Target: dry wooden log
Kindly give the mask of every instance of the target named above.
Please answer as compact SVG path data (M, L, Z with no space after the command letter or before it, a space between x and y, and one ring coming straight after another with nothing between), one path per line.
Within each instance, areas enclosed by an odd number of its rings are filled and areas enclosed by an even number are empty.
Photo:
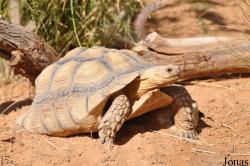
M7 60L9 65L14 69L15 74L19 74L28 78L33 84L35 79L42 70L47 66L58 59L59 57L58 53L35 34L29 31L25 28L19 25L5 21L0 18L0 56L6 60Z
M142 55L147 60L159 64L174 64L179 65L182 71L181 80L185 80L195 78L212 76L225 73L250 73L250 42L246 41L239 41L231 40L230 38L220 37L212 38L214 37L179 39L167 39L162 37L155 33L149 35L145 40L136 47L134 49ZM27 30L20 25L12 24L0 19L0 56L9 61L9 65L13 67L16 74L20 74L28 78L33 83L38 74L47 66L57 60L59 56L54 49L47 44L36 35Z
M133 49L138 52L147 60L157 64L174 64L179 65L182 71L181 77L180 81L185 80L204 77L209 77L227 73L250 73L250 41L238 41L223 37L218 38L218 37L213 38L209 37L201 38L175 39L167 39L162 37L157 34L146 37L146 43L145 41L138 46Z
M217 44L219 44L226 41L232 41L232 38L222 36L204 37L199 37L183 38L179 39L171 38L165 38L161 36L158 33L154 32L148 35L145 39L138 44L139 46L143 45L154 51L158 53L161 53L169 55L175 55L182 54L187 51L192 52L198 52L203 51L207 49L209 50L218 48Z

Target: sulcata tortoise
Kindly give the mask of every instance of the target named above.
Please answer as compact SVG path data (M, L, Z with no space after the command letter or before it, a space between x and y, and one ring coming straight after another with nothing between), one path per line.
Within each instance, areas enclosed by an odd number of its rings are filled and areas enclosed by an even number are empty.
M17 123L31 132L56 136L67 136L82 133L95 132L99 131L99 135L103 144L105 142L112 144L116 134L126 120L139 116L147 112L160 108L164 108L172 103L176 131L183 137L196 138L195 126L197 126L198 114L196 103L190 97L183 87L177 86L168 86L178 79L180 74L179 66L173 65L169 65L159 66L148 63L135 53L128 50L119 50L100 47L85 48L79 47L67 53L63 58L44 69L36 80L36 95L29 111L22 114L17 119Z

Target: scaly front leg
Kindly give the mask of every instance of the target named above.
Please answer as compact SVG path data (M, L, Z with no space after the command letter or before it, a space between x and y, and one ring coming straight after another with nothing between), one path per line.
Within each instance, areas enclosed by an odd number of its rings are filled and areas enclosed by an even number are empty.
M98 128L99 132L99 135L102 143L108 143L109 145L113 144L113 142L117 132L121 127L131 111L130 103L129 102L128 98L124 95L120 95L116 97L112 103L112 104L108 110L105 114Z
M161 89L161 91L170 95L174 99L172 104L171 105L172 109L172 113L174 117L174 121L175 125L172 127L181 137L195 139L197 136L196 128L198 124L199 117L199 113L198 108L196 103L191 97L185 88L181 86L168 86L170 87L165 87Z

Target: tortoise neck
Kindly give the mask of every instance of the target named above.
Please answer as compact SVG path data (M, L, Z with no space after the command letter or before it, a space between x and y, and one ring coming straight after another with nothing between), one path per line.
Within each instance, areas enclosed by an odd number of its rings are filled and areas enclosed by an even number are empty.
M153 89L158 88L159 86L155 84L155 85L150 83L150 80L141 80L140 78L136 78L133 82L129 84L126 88L127 96L128 94L129 98L134 99L139 99L140 97Z

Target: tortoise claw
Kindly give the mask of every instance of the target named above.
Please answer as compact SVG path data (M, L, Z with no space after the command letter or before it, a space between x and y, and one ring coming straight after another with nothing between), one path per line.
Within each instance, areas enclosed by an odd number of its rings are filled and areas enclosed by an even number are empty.
M100 140L102 144L107 144L106 150L107 149L112 149L113 148L114 138L109 135L107 135L108 132L104 128L99 131Z
M106 143L110 143L113 144L113 141L114 139L111 135L109 131L104 128L103 127L100 131L99 129L99 134L98 132L100 139L100 140L102 144Z
M181 137L183 138L194 139L192 140L197 139L198 135L198 133L194 130L186 130L178 128L175 126L174 125L171 129Z

